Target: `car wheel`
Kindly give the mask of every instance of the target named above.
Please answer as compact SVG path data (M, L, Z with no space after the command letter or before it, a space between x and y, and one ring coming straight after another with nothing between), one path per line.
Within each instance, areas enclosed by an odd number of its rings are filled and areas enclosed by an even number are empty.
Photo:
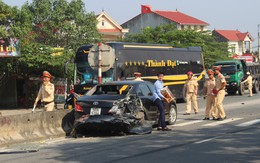
M172 104L170 110L169 108L168 119L168 123L171 125L175 124L177 119L177 110L176 106Z

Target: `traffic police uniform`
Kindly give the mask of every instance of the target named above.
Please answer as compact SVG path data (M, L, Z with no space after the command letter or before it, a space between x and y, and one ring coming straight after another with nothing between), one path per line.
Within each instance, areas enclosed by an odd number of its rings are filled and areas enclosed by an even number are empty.
M48 81L47 83L43 83L40 88L36 99L35 102L36 105L38 101L41 100L41 102L44 106L44 110L47 111L53 111L54 109L54 84L53 84ZM46 77L50 78L52 77L50 73L48 71L44 71L42 77Z
M216 96L213 94L212 90L214 89L215 85L215 79L214 76L211 80L211 78L207 79L206 80L204 84L204 95L206 98L206 105L205 116L204 120L209 120L210 118L210 113L211 109L215 107L216 100ZM214 75L214 72L212 70L208 70L208 75Z
M198 83L196 79L192 77L191 78L191 79L186 80L185 85L184 83L184 87L186 98L186 113L184 114L190 114L191 110L191 101L193 104L193 106L195 114L199 113L198 112L197 95ZM188 72L187 75L193 75L193 73L192 72Z
M134 72L134 75L135 79L133 80L138 81L143 81L141 78L141 73L139 72Z
M247 78L247 79L243 81L243 83L247 82L248 84L249 95L250 97L253 96L252 91L252 87L253 89L252 84L252 75L251 77L250 72L247 72L248 77Z
M222 120L226 118L226 116L223 106L223 102L225 95L225 87L222 87L222 83L226 83L225 77L219 72L219 74L217 74L215 84L216 84L215 89L217 93L216 96L216 104L214 108L214 111L212 113L213 119L215 119ZM221 69L221 67L214 67L214 69L220 71Z

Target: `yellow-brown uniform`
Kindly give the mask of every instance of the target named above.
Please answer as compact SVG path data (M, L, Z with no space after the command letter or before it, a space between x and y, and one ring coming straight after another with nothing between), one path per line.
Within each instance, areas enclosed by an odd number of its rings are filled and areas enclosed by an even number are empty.
M225 77L220 73L216 76L216 83L215 81L216 86L215 87L217 91L218 89L218 92L216 96L217 100L216 98L216 104L212 113L213 118L215 119L219 118L223 119L227 117L226 116L223 106L223 102L225 95L225 86L223 89L222 84L222 83L226 83Z
M248 84L249 96L253 96L252 89L253 88L252 85L252 76L250 75L248 75L247 79L243 81L243 83L247 82Z
M204 96L206 96L206 103L205 118L210 118L210 112L213 106L213 108L214 108L216 101L216 97L212 92L212 91L215 86L215 79L214 77L211 79L206 79L205 83L204 84Z
M44 105L44 110L49 111L53 111L54 109L54 93L55 87L54 89L54 84L53 84L49 82L45 84L42 84L40 88L36 99L35 102L36 104L40 99L41 101Z
M186 113L190 113L191 111L191 101L193 104L194 111L197 115L198 111L197 97L198 85L197 79L192 77L191 79L186 80L185 85L184 83L184 88L186 99Z

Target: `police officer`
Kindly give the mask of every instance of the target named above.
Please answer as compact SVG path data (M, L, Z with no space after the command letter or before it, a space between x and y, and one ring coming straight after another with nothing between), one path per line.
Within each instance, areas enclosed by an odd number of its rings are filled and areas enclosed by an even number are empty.
M187 74L188 78L185 83L184 86L184 92L186 96L186 113L183 115L190 115L191 109L191 101L193 104L193 106L195 114L198 114L198 109L197 98L198 88L198 84L197 79L193 77L193 74L190 70Z
M212 91L215 86L215 84L214 71L210 69L207 72L207 73L209 77L208 80L207 78L204 84L204 100L206 97L206 103L205 118L202 120L210 120L210 112L212 108L214 108L216 101L216 97L212 92Z
M213 90L213 92L216 96L216 104L213 111L212 116L213 116L213 120L222 120L226 119L226 115L223 106L223 102L225 95L225 91L226 81L224 76L220 73L221 67L219 66L215 66L214 69L216 77L215 86Z
M134 72L134 75L135 79L133 80L138 81L143 81L141 78L141 73L139 72Z
M48 71L44 71L41 78L43 82L40 88L36 99L34 103L34 106L36 106L38 101L41 100L41 102L44 106L44 110L47 111L53 111L54 109L54 84L51 83L50 80L52 77L52 76Z
M242 82L243 83L247 82L248 84L249 96L247 97L252 97L253 96L252 91L252 77L250 73L251 72L247 72L247 79Z

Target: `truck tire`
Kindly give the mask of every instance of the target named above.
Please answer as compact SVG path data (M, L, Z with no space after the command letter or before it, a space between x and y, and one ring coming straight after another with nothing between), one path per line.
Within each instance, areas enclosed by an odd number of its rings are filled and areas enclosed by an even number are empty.
M239 95L242 95L243 97L245 89L244 86L244 84L240 83L239 88L238 86L238 91Z
M253 85L252 92L256 94L257 94L259 90L259 82L256 80L253 81Z

